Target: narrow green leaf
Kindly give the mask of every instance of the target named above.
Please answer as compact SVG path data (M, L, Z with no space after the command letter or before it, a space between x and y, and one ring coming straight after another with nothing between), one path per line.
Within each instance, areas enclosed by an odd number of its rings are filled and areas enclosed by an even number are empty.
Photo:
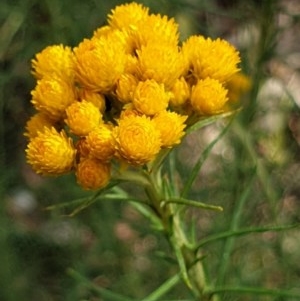
M270 289L255 287L235 287L225 286L221 286L219 287L211 288L206 290L205 293L206 295L213 294L228 292L233 293L244 294L263 295L267 295L276 297L280 297L299 298L300 300L300 292L295 292L288 290L280 290Z
M72 212L76 211L77 213L87 207L93 203L98 200L99 196L103 194L120 183L120 181L112 181L104 188L99 190L92 195L88 197L81 198L70 201L64 202L62 203L49 206L46 207L45 210L52 210L77 206L77 208ZM73 217L72 213L71 214Z
M162 207L166 205L166 204L173 203L189 206L195 207L203 209L210 210L223 211L223 209L221 206L211 205L198 201L186 199L184 198L170 198L170 199L162 201L161 205Z
M207 117L205 117L201 119L197 122L191 126L188 127L186 131L186 135L187 135L192 132L204 127L215 122L219 120L233 115L240 111L240 109L232 111L231 111L215 115Z
M174 249L178 264L181 272L181 276L186 285L191 289L192 289L192 285L189 278L188 273L188 272L184 258L184 257L181 250L176 243L173 243L173 249Z
M272 226L247 228L233 231L228 231L211 235L206 238L202 239L197 246L196 249L198 249L209 243L226 238L234 236L241 236L253 233L275 232L277 232L292 229L298 227L300 227L300 224L295 224L293 225Z
M148 206L147 205L136 202L131 202L131 205L139 212L149 220L151 221L152 225L155 229L159 231L163 231L164 229L163 225L161 221L157 216L155 212Z
M155 301L162 297L164 295L169 291L177 284L178 284L181 279L180 274L176 274L165 282L158 288L145 298L140 301Z
M87 199L87 201L83 203L69 214L68 216L71 217L75 216L77 214L81 211L85 209L97 201L101 194L102 196L104 193L120 183L120 181L116 180L112 180L107 186L102 189L98 190L92 197Z
M230 125L232 125L230 121L227 125L221 132L206 148L202 153L192 170L189 177L186 182L183 188L181 195L181 197L186 197L188 194L194 182L200 171L203 164L207 158L211 151L214 146L228 130Z
M127 297L120 295L108 290L98 286L82 275L78 272L73 269L67 269L67 274L77 281L82 285L86 287L91 291L95 292L96 293L107 301L134 301L134 299L131 299Z

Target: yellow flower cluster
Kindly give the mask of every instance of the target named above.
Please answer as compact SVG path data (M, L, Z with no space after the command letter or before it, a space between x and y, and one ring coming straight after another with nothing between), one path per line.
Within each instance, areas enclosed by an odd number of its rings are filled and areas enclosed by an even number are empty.
M229 81L238 73L239 54L235 48L226 41L219 39L214 40L200 36L193 36L181 43L179 39L178 25L174 19L158 14L151 14L148 8L133 2L118 6L108 15L107 24L97 29L90 38L86 38L73 48L61 45L49 46L36 55L32 62L32 73L37 81L36 86L31 93L36 114L27 122L25 134L29 139L26 151L28 161L36 172L45 175L59 175L73 170L79 184L86 189L98 189L104 187L110 180L112 166L143 166L153 160L163 148L171 148L180 143L185 129L190 123L205 116L220 113L228 109L228 87L234 83ZM232 94L236 97L236 88Z

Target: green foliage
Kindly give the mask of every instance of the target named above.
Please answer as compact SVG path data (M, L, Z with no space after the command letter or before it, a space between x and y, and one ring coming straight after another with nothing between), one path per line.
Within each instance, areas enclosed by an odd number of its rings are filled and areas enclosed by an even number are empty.
M153 11L175 17L181 27L183 39L193 33L230 38L242 52L242 68L252 79L252 89L243 102L243 109L234 116L216 121L190 133L181 146L172 152L163 171L168 177L162 185L168 198L164 204L190 205L196 205L179 213L188 220L190 247L202 251L199 262L203 263L210 285L205 292L206 296L217 294L221 300L300 300L299 279L299 215L300 211L299 172L299 110L292 79L300 76L292 61L299 53L299 35L294 35L299 27L299 12L293 8L293 1L255 0L211 1L158 0L142 2ZM62 43L73 46L103 24L110 9L124 1L69 0L15 1L3 0L0 4L0 188L1 201L0 212L0 301L19 300L110 300L115 301L196 300L182 282L182 274L186 273L181 251L175 254L182 262L182 271L177 270L176 260L162 230L163 226L150 207L144 206L145 192L141 189L122 180L121 188L115 186L96 195L81 191L75 184L73 177L67 176L57 179L43 179L35 175L25 163L24 155L25 139L23 135L24 125L30 115L30 91L33 87L33 80L30 75L30 61L36 53L48 45ZM133 180L144 185L145 179L137 178ZM224 208L222 212L202 209Z

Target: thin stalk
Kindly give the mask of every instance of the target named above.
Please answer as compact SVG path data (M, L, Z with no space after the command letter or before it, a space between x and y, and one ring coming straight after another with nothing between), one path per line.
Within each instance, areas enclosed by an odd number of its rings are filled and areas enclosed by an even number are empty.
M164 227L164 231L171 246L176 256L177 262L179 266L182 278L187 286L195 296L196 300L207 301L218 301L217 295L212 296L206 295L204 293L208 286L207 279L203 263L204 262L198 259L202 257L200 253L194 250L193 244L190 240L186 232L186 226L182 217L183 217L178 207L178 204L168 203L161 207L164 197L160 192L161 188L155 181L157 175L150 174L149 177L149 182L151 185L144 187L152 205L154 206L157 213L161 219Z

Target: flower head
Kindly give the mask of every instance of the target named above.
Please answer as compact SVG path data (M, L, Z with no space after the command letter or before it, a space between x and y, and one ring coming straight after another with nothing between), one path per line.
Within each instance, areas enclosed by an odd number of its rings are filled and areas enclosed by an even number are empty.
M37 173L44 175L59 175L68 172L72 169L75 159L75 154L76 152L73 146L71 139L67 137L64 131L58 132L52 127L51 129L45 127L43 132L39 132L36 137L32 138L29 142L27 146L26 153L28 163L30 164Z
M136 28L140 21L145 19L147 17L149 9L140 4L133 2L131 3L125 4L117 6L117 7L110 12L112 13L108 15L108 21L109 25L113 28L121 29L126 28L124 29Z
M25 131L24 135L31 139L37 136L39 131L40 131L45 128L43 127L50 128L54 126L54 123L46 114L38 112L29 119L26 124L26 133Z
M184 77L180 77L182 78L177 79L174 84L171 90L172 94L171 92L170 104L174 107L176 107L184 105L190 97L190 87L186 81Z
M71 132L79 136L84 136L86 135L95 128L102 122L102 115L100 111L93 103L84 100L81 102L75 102L69 106L66 110L66 117L65 122L69 127Z
M204 79L208 77L216 79L222 82L224 82L230 79L232 75L239 71L238 64L240 61L239 53L231 44L224 40L220 39L213 40L209 38L205 38L202 36L192 36L182 45L182 51L187 64L187 71L191 71L194 77L198 79Z
M94 158L89 158L89 157L81 160L76 167L76 172L75 172L78 184L83 188L87 190L93 190L100 189L106 186L110 180L111 172L111 165L108 163L104 163Z
M122 158L130 164L135 165L142 165L147 163L154 159L157 154L160 150L161 146L160 134L155 125L148 117L144 116L137 116L131 115L119 120L118 126L114 130L114 135L116 143L116 149L120 157Z
M32 72L35 77L39 79L43 78L44 76L55 75L61 77L66 80L70 80L73 81L74 77L74 56L72 51L70 47L65 46L61 45L53 45L47 47L37 54L36 53L35 59L32 60Z
M90 149L85 137L81 138L76 142L75 149L76 147L77 161L83 160L81 159L89 157L90 153Z
M106 162L110 160L113 156L115 152L115 143L114 138L112 134L112 131L108 126L104 125L100 125L92 131L90 132L86 138L86 144L90 151L90 155L102 161Z
M139 82L137 86L133 95L133 104L135 109L143 114L148 115L153 115L167 108L170 96L170 93L166 92L163 84L159 84L154 80L147 80L143 82Z
M122 102L123 103L127 103L131 102L133 98L133 94L135 90L138 83L138 81L136 77L129 73L130 74L126 74L126 73L122 75L121 76L117 83L116 94L118 98L118 100Z
M124 48L124 44L114 35L110 35L106 36L102 36L99 38L90 40L86 39L82 42L74 50L76 61L75 75L78 81L82 86L93 91L105 93L110 91L115 85L118 79L124 71L127 60L127 55Z
M184 134L184 130L186 126L185 123L187 116L181 115L174 112L166 111L162 111L152 119L156 127L159 131L162 144L163 147L171 147L175 145L180 143L181 139Z
M106 107L105 102L105 98L103 94L97 93L90 90L84 89L79 89L78 96L79 94L79 98L82 102L84 100L88 102L90 102L99 109L101 113L104 113Z
M209 78L203 80L199 80L197 84L192 88L191 97L190 101L193 108L195 112L201 115L209 115L221 113L228 99L227 96L227 91L219 81Z
M152 14L145 17L137 24L136 28L132 28L130 34L132 38L135 45L135 49L140 49L144 46L151 44L167 44L176 47L178 46L179 36L178 25L173 18L170 19L166 16L162 16L159 14Z
M62 118L64 114L65 109L72 103L76 100L75 87L68 82L63 80L59 77L54 76L52 77L44 77L40 80L38 80L37 84L34 90L31 92L32 98L31 102L37 110L44 113L54 120L58 120Z
M137 66L137 75L141 80L152 79L156 80L157 82L165 84L168 88L172 87L177 79L182 75L184 68L183 59L181 54L178 50L178 47L168 43L156 42L158 43L149 43L145 46L142 46L140 50L137 50L138 59Z

